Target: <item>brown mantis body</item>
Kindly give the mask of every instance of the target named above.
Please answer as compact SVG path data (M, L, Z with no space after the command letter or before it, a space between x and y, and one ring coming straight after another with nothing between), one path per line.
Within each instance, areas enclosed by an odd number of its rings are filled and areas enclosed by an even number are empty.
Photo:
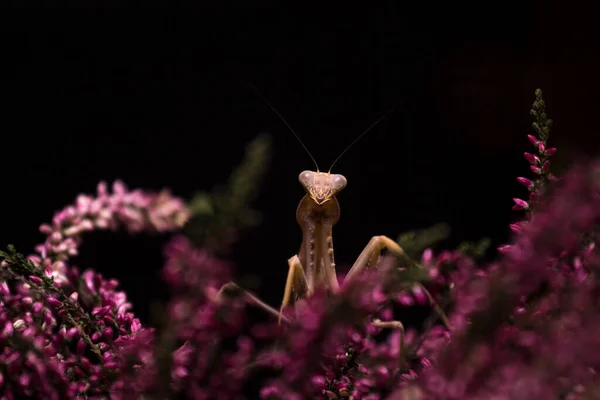
M343 175L311 171L303 171L298 178L307 193L300 202L296 214L296 218L302 230L303 238L299 253L288 260L289 270L280 312L292 301L297 301L310 295L318 289L325 289L332 293L338 292L339 288L335 267L333 241L332 235L333 227L338 221L340 217L340 208L336 196L347 184L347 180ZM369 266L376 266L379 253L385 248L400 257L405 253L394 241L385 236L374 236L359 256L345 278L350 280Z

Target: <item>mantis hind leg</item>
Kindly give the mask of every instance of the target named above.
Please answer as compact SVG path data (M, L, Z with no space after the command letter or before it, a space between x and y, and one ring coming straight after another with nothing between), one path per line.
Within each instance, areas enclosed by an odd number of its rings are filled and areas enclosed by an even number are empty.
M378 328L385 329L391 329L399 331L399 341L398 345L400 350L399 359L399 364L402 365L404 360L404 341L405 333L403 324L399 321L382 321L378 319L372 320L372 325Z
M210 295L211 300L217 302L221 302L226 295L233 293L237 293L242 295L248 303L252 304L262 309L268 313L278 318L280 323L282 319L287 323L292 322L287 318L282 316L277 310L265 303L256 296L250 292L239 287L236 283L232 282L228 282L221 287L217 292Z
M264 310L268 313L278 318L280 324L282 320L289 324L291 320L283 315L283 310L290 302L307 297L309 294L307 280L303 269L297 254L288 260L289 269L281 307L279 311L265 303L252 293L241 288L234 282L225 283L218 291L212 293L210 296L213 301L220 302L228 294L234 292L242 294L247 302L256 306Z
M406 257L406 255L402 248L393 240L386 236L374 236L363 250L350 270L347 274L345 280L353 279L367 268L376 267L380 254L383 249L386 249L395 255L400 258ZM439 316L446 327L451 331L451 327L448 318L444 312L434 299L427 289L421 283L416 283L417 286L424 291L434 310Z

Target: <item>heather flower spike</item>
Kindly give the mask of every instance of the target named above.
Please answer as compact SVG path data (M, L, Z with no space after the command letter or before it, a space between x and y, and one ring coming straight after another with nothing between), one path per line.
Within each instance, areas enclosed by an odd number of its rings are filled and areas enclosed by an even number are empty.
M527 152L523 153L525 158L530 164L530 170L536 175L531 179L524 177L518 177L517 180L520 184L526 187L528 191L528 201L514 198L515 205L511 208L516 211L528 211L526 218L530 218L538 203L539 199L548 185L557 179L550 172L550 164L549 157L556 153L556 148L547 148L547 141L552 124L552 120L548 119L545 110L545 104L542 97L542 92L538 89L535 94L536 98L534 102L530 113L534 118L533 127L539 137L532 135L527 136L529 140L537 150L538 155ZM518 234L523 231L514 224L510 226L512 231ZM499 250L504 248L500 246Z

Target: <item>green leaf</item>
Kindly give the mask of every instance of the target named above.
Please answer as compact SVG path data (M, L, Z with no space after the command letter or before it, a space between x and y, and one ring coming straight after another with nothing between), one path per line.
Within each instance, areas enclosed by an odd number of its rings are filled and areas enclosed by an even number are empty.
M398 243L409 257L414 259L419 258L421 253L426 249L448 238L451 230L448 224L443 223L439 223L424 229L406 232L401 234L398 238Z
M256 195L258 191L270 157L270 138L265 134L261 134L248 144L243 161L233 171L226 185L217 186L209 192L196 193L189 203L192 217L184 229L185 233L195 242L216 250L229 247L234 236L234 232L257 225L261 220L260 212L251 208L250 204Z
M491 240L488 238L484 238L477 242L464 242L460 244L457 249L460 252L474 259L478 259L484 257L488 249L491 244Z

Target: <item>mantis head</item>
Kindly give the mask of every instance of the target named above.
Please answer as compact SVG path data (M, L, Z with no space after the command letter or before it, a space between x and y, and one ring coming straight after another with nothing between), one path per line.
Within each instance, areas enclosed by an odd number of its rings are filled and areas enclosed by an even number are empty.
M302 185L310 197L314 200L317 205L321 205L328 201L344 188L347 184L347 180L343 175L319 172L305 170L299 176L299 180Z

